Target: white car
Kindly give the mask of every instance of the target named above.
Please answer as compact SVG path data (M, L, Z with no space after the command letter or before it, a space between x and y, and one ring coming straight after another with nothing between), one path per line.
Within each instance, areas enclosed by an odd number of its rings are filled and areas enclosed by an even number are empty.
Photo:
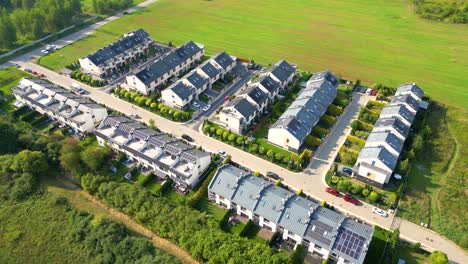
M368 88L366 91L367 96L368 95L371 95L372 91L372 89Z
M211 107L211 105L207 104L209 105L205 105L203 108L203 111L208 111Z
M46 54L50 53L46 50L44 49L40 51L42 54Z
M398 174L394 174L394 178L397 180L401 180L402 178L402 176Z
M218 152L222 157L226 157L227 155L227 153L223 150L219 150Z
M373 207L372 210L372 212L378 215L383 217L387 217L388 215L385 211L379 208L375 207Z
M192 105L195 107L199 108L200 106L197 102L193 102Z

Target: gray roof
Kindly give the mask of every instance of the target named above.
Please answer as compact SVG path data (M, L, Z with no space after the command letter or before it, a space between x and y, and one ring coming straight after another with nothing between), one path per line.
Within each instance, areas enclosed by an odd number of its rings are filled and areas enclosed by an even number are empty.
M414 119L415 115L406 108L406 106L402 105L386 105L382 110L380 116L389 116L387 115L394 116L400 116L406 120L410 123L412 123Z
M289 117L285 118L281 118L276 121L272 126L271 128L281 129L285 129L295 137L299 142L303 142L303 141L310 131L299 121L294 117Z
M159 58L152 64L148 67L142 70L136 74L136 77L140 79L144 83L147 85L158 79L178 66L189 59L198 52L203 51L200 47L192 41L191 41L179 47L170 51Z
M99 66L103 64L110 59L115 57L120 54L122 54L132 49L136 46L148 40L152 41L150 37L143 29L141 29L134 31L130 32L122 37L122 38L111 44L93 53L86 56L90 61Z
M315 90L319 90L322 95L327 97L329 101L333 101L336 96L337 92L337 88L329 83L328 81L324 80L318 80L320 81L312 82L308 82L306 88L302 91Z
M182 82L181 81L177 82L172 86L168 88L166 88L172 90L178 97L184 100L188 99L190 96L194 94L194 89L193 91L192 87L186 85Z
M250 86L246 91L246 95L251 98L254 102L258 104L259 106L265 103L268 99L268 97L259 87L255 86Z
M339 81L338 77L328 70L323 70L325 71L318 72L313 74L309 80L309 82L315 82L325 80L331 84L332 86L337 87L339 83Z
M209 61L200 67L200 68L205 74L211 78L213 78L222 72Z
M335 249L337 255L341 256L349 260L348 252L342 250L338 250L338 244L335 245L337 234L344 230L349 230L363 238L368 246L372 237L373 227L356 223L350 219L346 219L343 215L326 208L320 207L317 203L298 196L291 192L274 185L258 177L253 176L248 172L230 165L224 165L218 169L208 187L209 192L217 194L231 201L244 208L254 212L260 216L314 243L330 250ZM357 263L362 263L367 248L361 247L360 255ZM352 257L354 257L357 249L354 249Z
M249 174L248 176L243 177L239 181L238 187L233 196L232 201L243 206L245 208L251 211L253 211L260 197L261 193L266 187L271 185L260 178Z
M286 61L285 60L281 60L273 65L271 69L271 73L282 82L286 81L289 77L290 75L295 73L296 69Z
M396 152L401 153L402 149L403 149L404 141L393 134L394 133L388 132L373 132L369 134L369 135L366 142L385 142L391 146Z
M284 208L284 212L281 217L278 224L297 235L304 236L310 221L311 216L316 208L320 205L316 203L296 195L288 200Z
M224 51L216 55L212 58L217 63L225 70L233 63L234 63L234 60Z
M283 118L294 117L299 121L300 121L303 126L307 128L311 128L317 124L319 120L320 117L316 112L310 111L305 107L297 107L295 108L288 108L283 114L280 118Z
M389 169L393 171L395 169L397 162L397 157L390 153L387 149L382 146L378 147L364 147L361 151L359 155L358 159L377 159L384 163Z
M202 87L208 83L208 80L200 75L198 72L194 71L190 73L189 73L187 77L186 78L192 85L198 89L202 88Z
M390 104L392 105L396 105L404 103L408 104L412 109L412 110L416 111L419 109L419 105L418 101L408 94L405 95L395 96L392 100Z
M233 106L247 121L251 115L252 116L255 113L256 109L257 108L250 103L250 102L243 98L237 98L229 103L227 106Z
M424 93L422 89L414 83L410 83L406 84L403 84L399 86L395 94L396 95L400 95L407 92L411 92L415 94L418 98L422 99Z
M280 87L280 84L268 75L265 75L261 77L256 81L258 82L264 87L272 94L276 92Z
M391 118L379 118L376 122L374 126L374 128L389 128L387 129L393 128L399 132L402 136L406 138L409 132L409 126L405 125L399 118L393 117Z
M332 253L338 254L342 256L347 260L352 263L363 263L371 240L373 235L374 230L370 226L363 224L357 222L350 219L345 219L340 227L334 244L332 248Z

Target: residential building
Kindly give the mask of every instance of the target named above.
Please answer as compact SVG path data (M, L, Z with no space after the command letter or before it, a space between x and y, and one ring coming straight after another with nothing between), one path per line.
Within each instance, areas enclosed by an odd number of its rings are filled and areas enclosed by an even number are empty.
M413 98L419 102L422 101L422 100L424 93L422 89L417 85L414 83L410 83L406 84L403 84L399 86L395 94L395 96L405 95L408 94L412 96Z
M210 165L211 159L209 153L198 150L194 146L186 144L163 133L157 132L147 127L128 118L120 116L107 116L95 130L96 139L100 145L107 145L117 151L125 153L129 159L139 163L144 167L153 171L156 176L163 178L167 176L171 178L176 184L184 188L194 188Z
M328 107L334 100L337 94L338 78L329 71L325 71L314 74L307 83L306 88L300 91L297 98L274 124L270 128L268 134L268 141L271 143L294 152L298 152L304 142L305 138L310 134L313 128L319 121L321 116L326 112Z
M161 92L161 97L166 105L175 108L179 109L184 110L186 107L193 99L196 94L195 88L189 85L182 81L178 81Z
M126 77L126 85L124 85L145 95L155 91L155 89L163 86L167 81L173 77L176 77L186 72L195 66L195 64L203 58L204 54L204 46L191 41L183 45L168 52L160 57L152 64L146 68L135 74L130 75Z
M218 66L221 70L221 78L224 78L226 74L230 72L236 65L236 57L231 56L225 52L224 51L222 52L217 54L213 56L210 60L214 64Z
M364 261L373 233L373 227L359 223L327 208L319 206L316 202L306 199L253 175L249 172L230 165L224 165L218 169L208 187L209 199L228 209L233 209L235 213L251 220L261 227L272 232L279 232L284 240L290 241L296 245L302 244L308 251L325 259L329 258L339 263L351 263L360 264Z
M48 115L52 119L70 127L76 132L92 132L95 126L107 116L107 109L87 99L73 93L47 81L41 79L29 78L23 78L17 86L12 89L16 99L39 113Z
M294 78L296 71L296 67L295 67L290 64L285 60L281 60L274 64L270 69L268 75L280 84L281 88L281 90L283 90L290 84L291 84L294 79Z
M269 96L269 103L273 103L274 102L274 98L278 95L281 87L280 83L268 75L261 75L256 81L257 84L260 89Z
M269 98L267 94L262 91L258 86L251 85L244 91L239 95L238 96L244 98L257 108L257 114L260 115L265 111L267 106L269 102Z
M139 59L143 55L148 54L150 47L153 43L151 37L142 29L133 31L126 34L120 39L113 43L91 54L79 59L80 66L83 72L94 75L99 77L103 77L107 75L110 75L124 65Z
M220 124L224 126L233 132L240 134L243 134L253 121L257 114L257 110L256 106L251 103L246 99L239 97L241 98L236 98L223 107L219 114L219 118Z
M422 98L423 94L422 90L414 84L408 84L399 86L397 94L389 104L382 109L379 119L376 122L372 131L368 137L365 145L358 157L355 168L358 173L353 176L362 181L381 188L390 180L397 163L399 157L403 149L404 143L409 133L411 125L419 108L419 102L417 98Z

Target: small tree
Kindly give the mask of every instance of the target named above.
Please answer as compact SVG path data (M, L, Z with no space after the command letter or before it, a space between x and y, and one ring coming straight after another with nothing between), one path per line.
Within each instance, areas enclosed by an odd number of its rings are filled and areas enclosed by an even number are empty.
M362 195L365 197L369 196L370 192L368 189L363 189L362 191Z
M121 90L118 86L116 87L115 87L113 91L115 95L116 94L119 94Z
M257 144L254 144L250 145L249 151L255 153L256 153L258 149L258 145Z
M232 142L236 141L237 136L233 133L231 133L230 135L229 133L228 139L231 143Z
M272 159L274 155L275 154L273 150L269 149L267 152L267 154L266 154L268 158Z
M377 201L380 197L380 196L377 192L373 191L371 191L368 197L369 200L373 202L377 202Z
M363 189L361 185L353 183L351 187L351 193L355 195L361 194L362 190Z
M178 111L176 111L173 113L173 117L174 119L179 121L180 119L181 121L182 116L182 112Z
M210 132L211 126L212 125L207 124L203 126L203 132L206 134Z
M224 131L223 129L219 128L216 130L216 135L218 136L222 136Z
M225 131L227 130L223 131L222 137L223 141L229 140L228 139L230 134L229 131Z
M237 136L236 142L238 145L242 145L242 144L244 141L243 137L239 136L238 138Z
M211 135L212 134L216 132L218 130L214 127L211 127L210 130Z
M154 119L151 118L149 121L149 125L151 129L156 129L155 123Z
M322 200L320 204L320 206L325 207L327 204L326 200Z
M153 103L151 99L149 98L147 98L145 102L145 105L148 106L149 106Z
M303 195L303 189L302 188L297 190L296 195L301 196Z
M253 175L255 176L259 176L260 174L260 172L259 171L255 171Z
M275 154L275 158L277 161L281 161L282 159L282 154L281 153L277 153Z
M266 151L265 147L261 146L259 149L259 153L263 155L263 153L264 155Z
M429 259L431 264L449 264L448 259L446 254L440 251L435 251L430 254Z

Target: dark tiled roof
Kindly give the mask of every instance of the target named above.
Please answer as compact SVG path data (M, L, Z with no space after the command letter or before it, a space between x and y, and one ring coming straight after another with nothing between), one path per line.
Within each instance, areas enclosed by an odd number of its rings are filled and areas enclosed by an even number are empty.
M273 94L274 93L280 88L280 84L272 78L271 77L266 75L259 78L258 82L264 87L271 93Z
M307 128L299 121L294 117L288 117L286 118L281 118L276 121L273 125L272 128L285 129L293 135L298 141L303 142L303 141L308 134L309 132Z
M414 111L417 111L419 108L419 102L410 95L408 94L404 95L396 96L392 99L391 104L395 104L397 105L403 103L405 103L409 105Z
M233 62L234 64L234 61L226 52L222 52L213 57L213 60L217 62L225 71Z
M254 114L256 110L256 107L254 106L249 102L246 99L240 98L232 101L228 106L231 105L247 120L248 120L248 118Z
M411 92L415 94L417 97L422 98L424 94L423 90L418 86L414 83L410 83L406 84L400 85L398 89L397 90L395 95L400 95L407 92Z
M147 33L142 29L138 29L140 30L133 31L125 35L124 37L109 45L87 56L86 57L96 65L101 65L110 59L115 57L120 54L124 53L138 45L146 41L151 39Z
M296 69L286 61L285 60L281 60L272 66L271 71L272 74L282 82L286 81L289 77L291 74L295 73Z
M210 78L214 78L216 76L221 73L221 71L213 65L208 60L208 62L203 65L202 65L200 69Z
M250 86L246 92L247 96L248 96L255 102L259 105L259 106L263 104L268 100L268 96L259 88L255 86Z
M200 75L200 74L195 71L191 72L186 78L192 85L198 89L199 89L208 83L208 80Z
M191 87L188 86L183 83L183 82L180 81L178 82L169 88L170 89L180 98L184 100L188 99L194 92Z
M328 81L329 83L335 87L337 87L339 82L339 79L333 73L328 70L323 71L319 72L313 74L313 75L309 80L310 82L314 82L324 80Z
M399 119L395 117L391 118L379 118L375 124L374 127L379 128L384 128L388 127L388 129L393 128L399 132L402 136L406 138L409 132L409 126L405 125L400 119Z

